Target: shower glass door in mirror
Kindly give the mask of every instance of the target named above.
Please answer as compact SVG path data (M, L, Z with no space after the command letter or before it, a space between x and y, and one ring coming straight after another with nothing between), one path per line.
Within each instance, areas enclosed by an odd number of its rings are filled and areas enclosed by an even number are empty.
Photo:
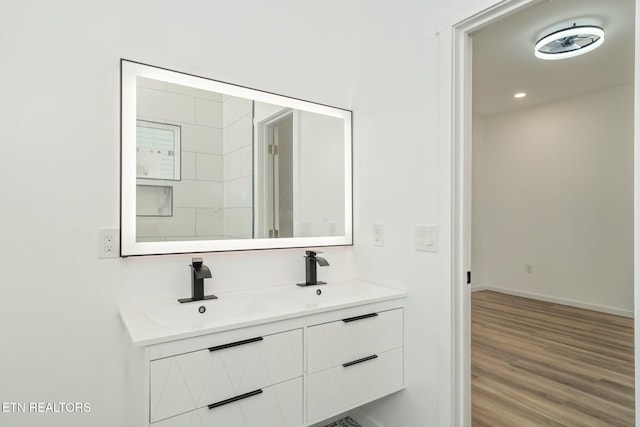
M123 256L135 255L351 244L351 112L124 60L122 64L122 189L121 252Z

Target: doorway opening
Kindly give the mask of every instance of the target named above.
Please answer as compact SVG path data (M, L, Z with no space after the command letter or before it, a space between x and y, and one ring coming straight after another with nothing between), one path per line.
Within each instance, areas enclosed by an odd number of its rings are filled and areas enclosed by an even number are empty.
M258 153L260 184L258 191L258 200L259 212L257 224L258 228L257 235L261 237L276 238L283 238L294 237L294 160L294 110L287 109L258 123Z
M471 80L473 72L472 65L472 43L473 33L494 23L501 19L542 3L530 0L512 0L503 2L487 1L469 7L450 20L452 24L439 31L441 51L441 99L442 125L440 131L443 153L441 160L444 165L450 159L451 169L442 171L443 188L451 194L451 209L443 208L443 225L451 220L449 230L452 243L452 251L449 266L451 270L442 276L449 279L453 285L450 295L452 305L451 328L453 339L451 343L453 358L451 367L454 386L451 395L453 425L471 425L470 358L470 301L471 289L466 283L466 272L472 269L472 252L471 245L472 213L471 209L472 191L472 135ZM522 266L522 273L537 272L536 264L524 262ZM631 262L631 268L638 272L639 264L636 255ZM637 127L634 116L632 133L635 146L635 131ZM632 167L633 180L637 182L639 173ZM631 245L635 248L639 240L635 238ZM631 216L637 220L637 208ZM632 83L630 91L637 91ZM637 289L635 277L632 286ZM632 70L632 82L636 79ZM637 184L633 191L638 191ZM627 35L633 41L633 36Z

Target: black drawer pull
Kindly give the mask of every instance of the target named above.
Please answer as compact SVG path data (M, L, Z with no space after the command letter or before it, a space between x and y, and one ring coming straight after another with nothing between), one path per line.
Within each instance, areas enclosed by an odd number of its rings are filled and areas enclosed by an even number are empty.
M349 318L343 319L341 320L346 323L359 320L378 316L378 313L372 313L364 315Z
M346 367L347 367L364 362L375 359L379 356L376 355L372 355L361 359L356 360L351 362L345 363L341 366Z
M263 393L263 389L258 389L241 395L208 405L208 409L213 409L217 407L221 406L241 400L250 397Z
M233 347L251 343L261 341L265 338L262 337L258 337L245 340L230 343L217 346L208 348L210 352L221 350Z

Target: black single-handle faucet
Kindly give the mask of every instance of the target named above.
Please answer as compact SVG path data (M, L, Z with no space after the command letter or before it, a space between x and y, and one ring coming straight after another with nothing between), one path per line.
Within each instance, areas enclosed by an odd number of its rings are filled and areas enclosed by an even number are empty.
M299 286L308 286L326 284L326 282L317 280L317 265L324 266L330 266L327 260L321 257L316 257L317 253L321 253L323 252L306 251L305 259L306 277L306 282L296 284Z
M192 297L179 299L177 300L181 303L206 300L211 299L217 299L216 295L204 295L204 279L213 277L212 276L210 269L203 264L203 258L192 258L192 264L190 264L191 272L191 277Z

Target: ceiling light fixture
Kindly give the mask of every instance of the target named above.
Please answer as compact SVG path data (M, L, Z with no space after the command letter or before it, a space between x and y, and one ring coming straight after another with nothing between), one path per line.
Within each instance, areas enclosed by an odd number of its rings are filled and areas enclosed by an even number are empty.
M600 46L604 41L604 30L600 27L592 25L588 25L578 26L574 23L572 27L566 28L549 34L538 41L535 46L535 54L537 58L548 60L555 60L568 58L584 54L593 50Z
M515 99L516 98L517 99L526 97L528 95L524 92L518 92L513 95Z

